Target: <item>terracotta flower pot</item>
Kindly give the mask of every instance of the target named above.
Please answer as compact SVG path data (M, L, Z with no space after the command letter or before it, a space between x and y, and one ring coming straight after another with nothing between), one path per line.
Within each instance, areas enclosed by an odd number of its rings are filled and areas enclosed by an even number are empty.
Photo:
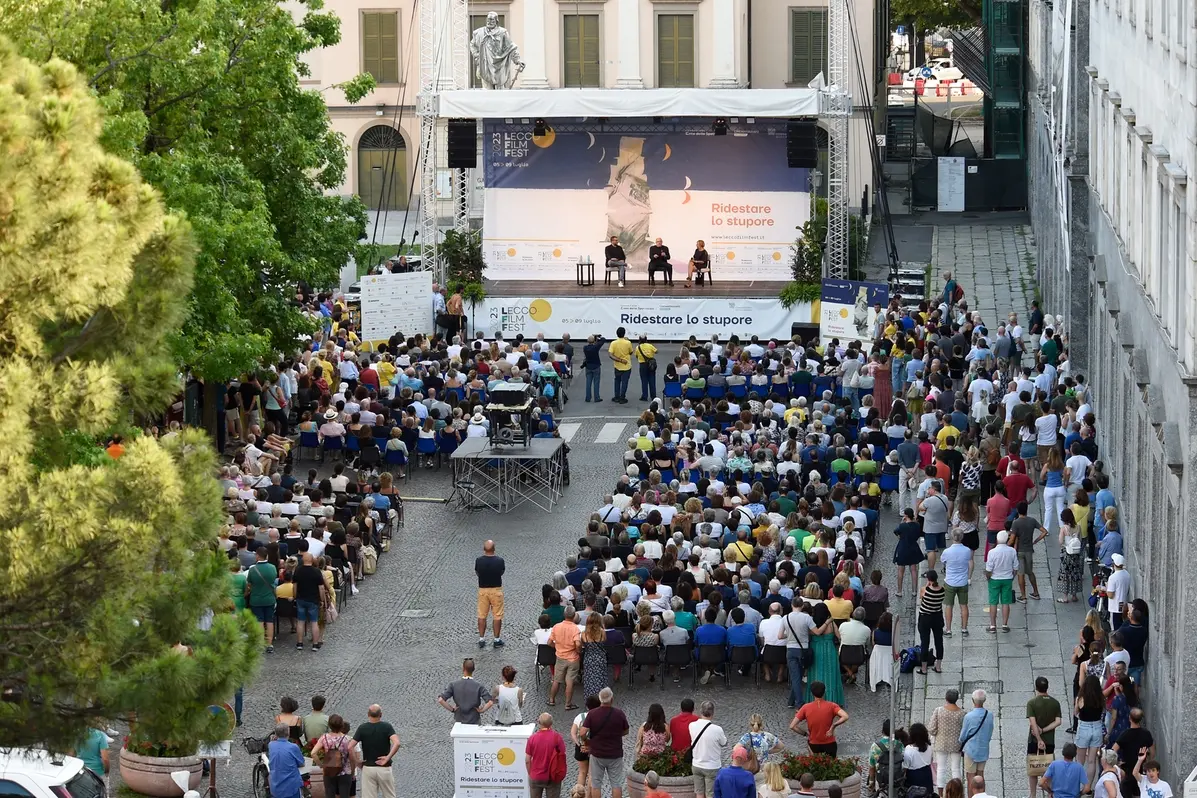
M695 798L695 793L693 787L693 780L692 776L672 777L661 776L659 780L658 789L668 793L673 798ZM644 783L644 775L630 770L627 776L627 795L631 798L642 798L647 794L648 790Z
M829 787L838 784L842 790L842 798L860 798L863 782L858 772L855 772L842 782L832 781L816 781L813 788L814 794L820 798L827 798ZM800 789L799 781L786 779L790 789L796 792Z
M145 756L122 749L119 754L119 765L122 782L135 792L156 798L178 798L183 794L171 777L171 773L178 771L188 771L190 775L188 781L189 789L195 789L200 785L202 776L202 761L198 756L178 757L167 757Z

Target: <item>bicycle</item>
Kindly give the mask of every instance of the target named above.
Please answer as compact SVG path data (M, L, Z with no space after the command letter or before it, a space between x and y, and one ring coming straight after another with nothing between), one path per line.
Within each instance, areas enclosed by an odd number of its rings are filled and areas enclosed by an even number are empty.
M243 745L248 753L257 757L254 762L252 774L252 786L254 798L270 798L268 748L272 735L262 738L247 738L243 741Z

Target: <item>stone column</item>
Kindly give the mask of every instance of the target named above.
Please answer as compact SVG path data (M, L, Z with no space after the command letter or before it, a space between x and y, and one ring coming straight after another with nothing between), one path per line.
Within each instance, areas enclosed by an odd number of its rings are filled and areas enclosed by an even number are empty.
M523 0L523 39L517 42L521 59L526 63L519 82L519 88L549 88L547 77L545 54L546 42L545 11L545 0Z
M618 62L617 79L615 84L616 88L643 88L644 84L641 73L640 50L641 45L640 24L640 0L619 0L618 15L619 36L618 41Z
M735 6L734 0L713 0L713 28L715 32L713 46L712 76L708 88L740 88L741 84L736 75L736 54L737 32Z

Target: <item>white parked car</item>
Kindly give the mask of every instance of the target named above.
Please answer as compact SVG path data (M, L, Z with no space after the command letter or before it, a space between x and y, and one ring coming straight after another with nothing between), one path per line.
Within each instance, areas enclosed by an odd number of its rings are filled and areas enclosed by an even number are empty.
M906 73L906 81L911 82L917 78L952 81L957 81L963 79L963 73L952 65L952 58L938 58L933 59L922 66L914 68Z
M85 766L81 759L63 755L52 755L43 750L22 748L0 748L0 796L18 796L36 798L104 798L106 792L104 782Z

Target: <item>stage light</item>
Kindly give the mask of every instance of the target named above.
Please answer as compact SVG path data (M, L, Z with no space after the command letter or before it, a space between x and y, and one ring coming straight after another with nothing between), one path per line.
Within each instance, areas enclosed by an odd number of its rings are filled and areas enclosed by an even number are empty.
M727 120L721 117L715 119L713 122L713 133L717 136L726 136L728 131Z
M548 131L548 127L544 119L535 119L533 130L534 137L543 137L547 135Z

